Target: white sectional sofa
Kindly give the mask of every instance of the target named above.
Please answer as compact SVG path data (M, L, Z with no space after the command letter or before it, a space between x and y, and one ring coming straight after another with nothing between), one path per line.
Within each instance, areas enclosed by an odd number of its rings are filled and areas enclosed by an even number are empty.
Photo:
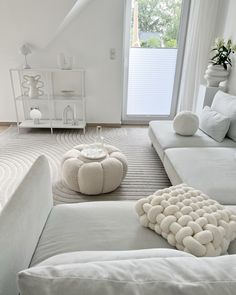
M172 127L173 123L172 121L152 121L149 125L149 136L154 147L162 161L169 178L173 185L181 183L185 183L200 190L225 205L236 205L236 142L227 137L220 143L210 137L200 130L199 129L195 135L186 137L176 134Z
M236 264L236 255L213 258L196 258L187 253L166 248L172 248L162 237L157 235L152 231L140 225L134 209L136 201L106 201L59 205L53 208L49 166L45 157L41 156L34 164L12 197L6 205L0 215L0 295L15 295L19 294L17 287L17 273L26 269L20 276L21 281L22 295L39 295L43 294L72 295L78 294L95 295L115 295L122 294L126 295L157 294L163 295L184 294L211 294L220 295L225 292L230 295L234 294L236 283L236 269L231 267L231 262ZM236 241L230 244L229 254L236 254ZM165 248L160 252L151 248ZM63 254L58 265L58 254ZM31 280L26 280L30 273ZM57 264L50 266L53 261ZM147 249L142 251L137 249Z

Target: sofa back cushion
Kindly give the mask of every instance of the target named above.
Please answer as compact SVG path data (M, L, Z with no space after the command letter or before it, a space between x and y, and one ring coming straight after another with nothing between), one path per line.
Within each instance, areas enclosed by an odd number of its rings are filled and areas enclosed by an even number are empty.
M41 294L60 295L76 295L80 294L93 295L119 294L126 295L139 295L143 294L147 295L160 294L171 295L175 294L208 295L223 295L227 289L227 295L235 295L236 281L236 268L232 266L236 264L236 255L213 258L178 257L160 258L156 257L139 259L133 258L131 254L129 259L123 260L98 261L83 263L77 263L61 265L39 266L24 270L19 275L19 284L21 295L37 295Z
M229 137L235 141L236 141L236 96L231 95L226 93L222 91L218 91L215 96L211 107L214 110L222 114L230 119L230 126L227 134L228 136Z
M16 295L18 294L16 282L17 274L20 270L24 269L29 266L31 260L41 234L52 206L52 198L50 172L48 163L45 157L41 156L35 162L0 214L0 295Z
M215 140L219 142L223 141L229 129L230 123L230 118L229 118L207 106L205 106L200 116L200 123L199 128L209 136L213 138Z

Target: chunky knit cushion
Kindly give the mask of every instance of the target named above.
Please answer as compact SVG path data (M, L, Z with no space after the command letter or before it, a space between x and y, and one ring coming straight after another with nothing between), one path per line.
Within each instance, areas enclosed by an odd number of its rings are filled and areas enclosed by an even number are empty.
M143 226L148 227L167 240L169 244L180 250L188 252L198 257L205 256L215 256L225 254L231 241L236 238L236 216L226 209L216 201L211 199L200 191L190 187L184 184L170 187L165 189L159 190L151 196L139 200L136 205L136 211L139 215L140 221Z

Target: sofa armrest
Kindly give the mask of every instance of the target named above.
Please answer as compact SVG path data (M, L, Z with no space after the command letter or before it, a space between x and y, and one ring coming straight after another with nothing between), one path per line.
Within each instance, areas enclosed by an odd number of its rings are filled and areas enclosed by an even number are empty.
M31 167L27 174L10 199L0 214L0 294L9 295L13 295L18 294L16 283L16 274L21 270L28 267L47 219L53 205L51 180L49 164L45 156L40 156Z

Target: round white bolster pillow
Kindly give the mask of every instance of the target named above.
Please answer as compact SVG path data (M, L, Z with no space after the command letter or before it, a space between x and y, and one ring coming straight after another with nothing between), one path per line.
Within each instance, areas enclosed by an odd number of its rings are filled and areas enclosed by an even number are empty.
M173 127L176 133L183 136L191 136L195 134L199 127L199 120L198 116L194 113L189 111L183 111L179 113L178 113L174 119L173 123Z

